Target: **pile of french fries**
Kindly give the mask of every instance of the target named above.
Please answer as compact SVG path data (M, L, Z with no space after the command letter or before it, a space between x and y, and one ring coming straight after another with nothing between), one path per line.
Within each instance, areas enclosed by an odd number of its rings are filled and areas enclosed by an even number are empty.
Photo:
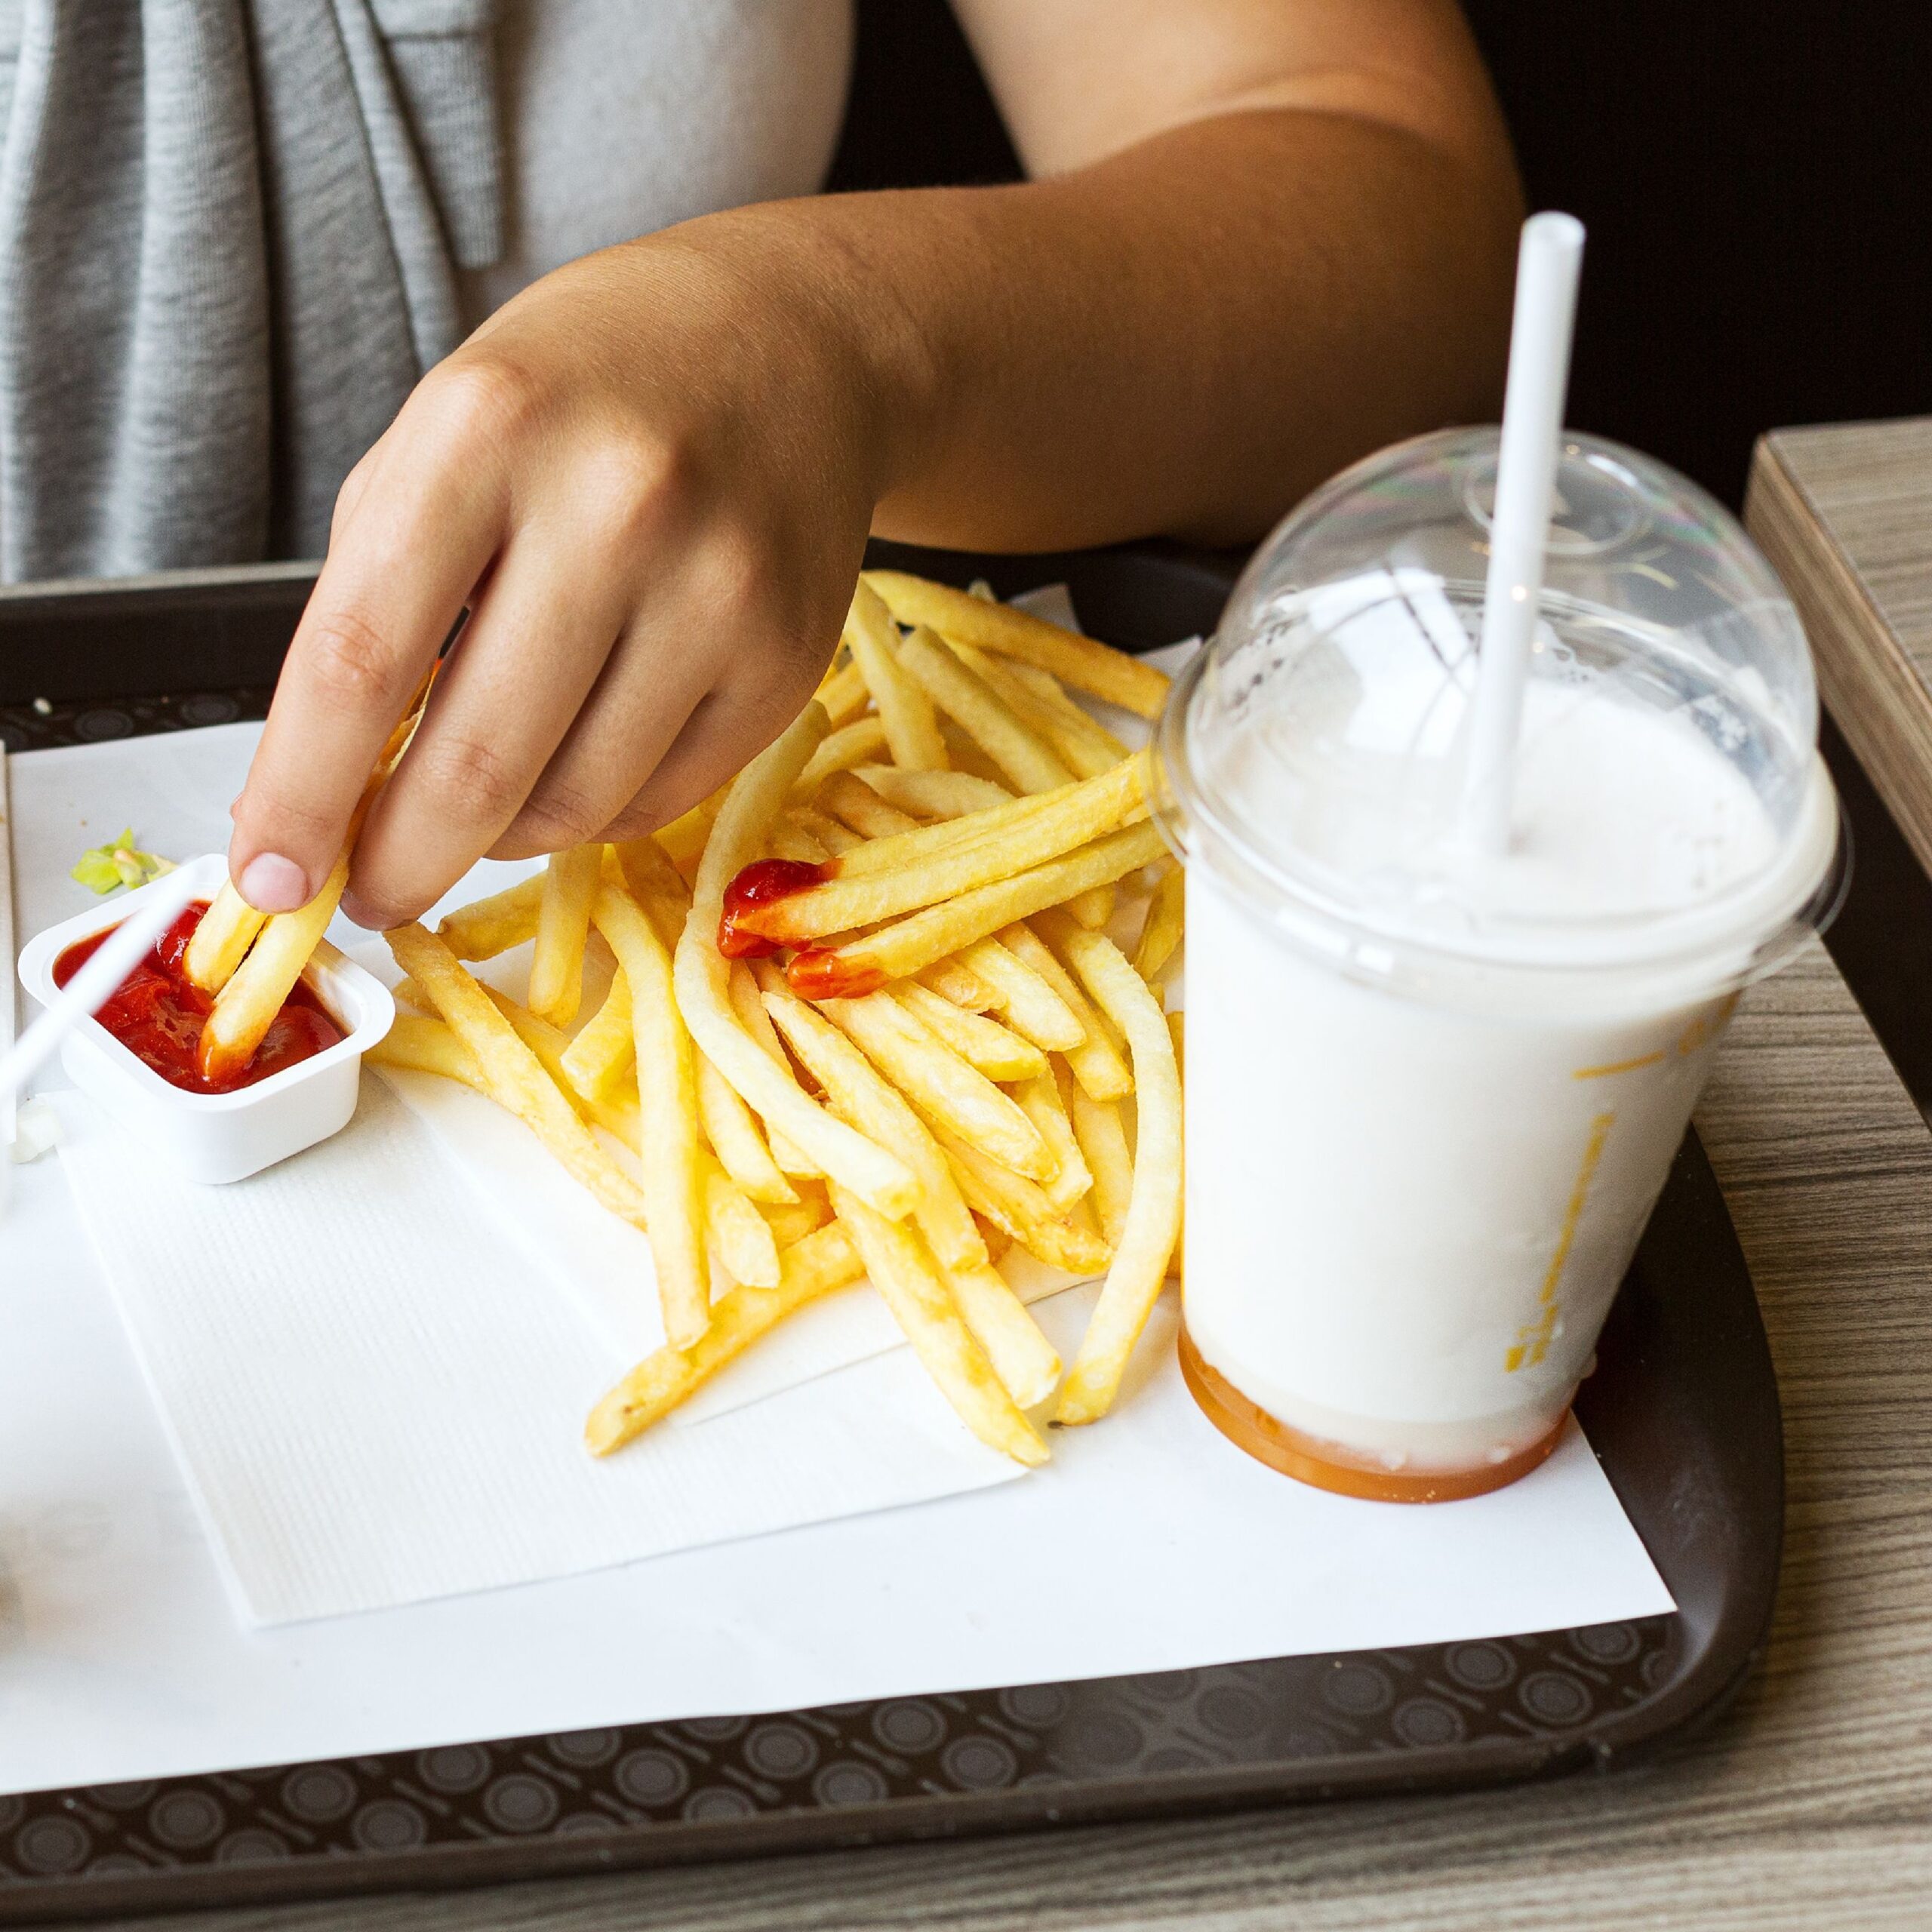
M1048 1453L1029 1410L1075 1424L1104 1415L1176 1256L1181 1218L1180 1029L1160 989L1181 937L1180 878L1149 818L1146 764L1069 696L1069 688L1152 718L1165 699L1165 677L1125 654L986 598L893 572L860 580L835 664L796 721L722 791L652 838L558 852L541 875L444 918L388 934L409 1005L374 1058L464 1081L519 1116L602 1204L642 1229L651 1244L667 1341L595 1404L586 1437L599 1455L632 1440L803 1303L867 1276L958 1417L984 1441L1029 1466ZM1070 1371L995 1264L1011 1246L1105 1284ZM466 968L534 940L527 1004L510 1000ZM608 950L609 990L588 1011L586 961ZM638 1180L614 1155L605 1134L635 1152Z

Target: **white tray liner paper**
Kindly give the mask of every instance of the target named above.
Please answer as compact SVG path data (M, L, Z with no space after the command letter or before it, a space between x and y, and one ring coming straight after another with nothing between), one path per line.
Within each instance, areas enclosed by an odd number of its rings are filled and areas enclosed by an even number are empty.
M122 1780L495 1737L1561 1628L1666 1611L1672 1603L1577 1429L1536 1475L1494 1496L1424 1509L1371 1505L1321 1494L1272 1474L1226 1444L1192 1407L1172 1361L1173 1309L1164 1303L1113 1418L1053 1437L1054 1463L1023 1478L964 1435L903 1346L864 1355L592 1465L577 1444L583 1407L626 1362L611 1335L608 1287L568 1287L510 1241L441 1140L371 1080L355 1124L335 1143L261 1177L260 1217L226 1191L128 1182L130 1153L75 1105L65 1164L91 1212L91 1241L52 1160L18 1170L16 1208L0 1244L0 1791ZM131 820L149 848L185 854L220 846L257 728L236 726L17 756L12 768L18 931L27 935L87 902L64 875L80 851ZM1075 1287L1036 1309L1064 1355L1075 1348L1093 1291ZM308 1255L275 1238L298 1214L327 1223ZM154 1229L191 1229L200 1272ZM502 882L487 866L457 898Z

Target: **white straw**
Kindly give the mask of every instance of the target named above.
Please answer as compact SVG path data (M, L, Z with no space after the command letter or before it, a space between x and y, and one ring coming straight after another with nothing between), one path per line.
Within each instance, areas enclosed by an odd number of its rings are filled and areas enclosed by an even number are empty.
M1513 793L1515 756L1543 578L1544 557L1555 485L1584 232L1582 224L1567 214L1544 213L1530 218L1521 232L1481 634L1462 813L1464 838L1478 851L1500 853L1508 842Z
M17 1094L81 1018L91 1016L107 1001L196 895L196 883L185 868L155 882L142 906L120 924L0 1060L0 1097Z

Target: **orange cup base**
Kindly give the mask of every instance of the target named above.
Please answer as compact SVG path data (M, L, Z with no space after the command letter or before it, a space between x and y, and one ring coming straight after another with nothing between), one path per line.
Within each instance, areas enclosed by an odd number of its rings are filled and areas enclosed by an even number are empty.
M1203 1414L1224 1436L1251 1457L1280 1472L1326 1491L1368 1500L1407 1503L1427 1503L1467 1498L1503 1487L1532 1471L1550 1455L1561 1434L1567 1408L1543 1436L1505 1460L1463 1471L1403 1473L1352 1454L1345 1447L1294 1429L1260 1407L1202 1359L1184 1327L1179 1339L1179 1358L1186 1384Z

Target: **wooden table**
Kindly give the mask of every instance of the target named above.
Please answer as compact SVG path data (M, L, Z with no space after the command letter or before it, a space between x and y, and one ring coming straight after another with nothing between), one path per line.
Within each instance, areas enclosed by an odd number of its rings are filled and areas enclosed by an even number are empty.
M442 1894L189 1916L167 1921L181 1932L349 1926L377 1932L495 1932L534 1926L687 1932L827 1932L942 1924L952 1932L1086 1928L1426 1927L1429 1932L1665 1926L1758 1931L1924 1925L1932 1918L1932 1137L1830 958L1818 949L1744 1002L1698 1119L1754 1274L1777 1361L1787 1432L1789 1542L1767 1665L1712 1727L1634 1770L1518 1789ZM1770 457L1814 493L1779 509L1787 568L1804 541L1828 554L1815 492L1857 511L1852 557L1878 558L1877 608L1915 620L1921 676L1932 664L1932 513L1919 540L1883 505L1915 500L1932 512L1932 423L1897 431L1795 432L1771 440ZM1817 642L1835 694L1880 688L1857 664L1874 634L1850 618ZM1843 602L1808 599L1809 617L1860 608L1856 585L1838 583ZM1860 447L1878 451L1890 481L1875 489L1860 469Z

